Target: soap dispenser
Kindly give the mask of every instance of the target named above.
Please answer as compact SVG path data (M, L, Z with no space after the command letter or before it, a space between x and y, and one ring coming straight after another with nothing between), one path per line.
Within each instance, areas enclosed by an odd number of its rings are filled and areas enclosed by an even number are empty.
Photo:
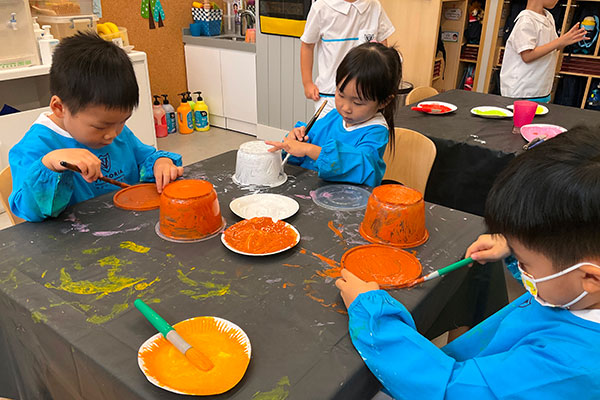
M181 102L177 110L178 123L179 127L179 132L182 134L188 134L193 132L193 127L194 127L192 114L192 110L187 100L188 94L184 92L178 95L182 96Z
M201 96L201 92L199 91L193 92L198 95L195 103L194 110L194 121L195 119L194 128L197 131L206 131L210 129L209 120L209 113L208 107Z
M174 108L169 102L167 94L162 94L163 98L163 102L162 107L164 109L165 113L164 119L167 127L167 132L170 134L177 132L177 116Z
M155 130L156 137L160 138L168 136L166 121L164 118L166 113L161 105L159 100L160 96L154 95L154 100L152 110L153 108L153 114Z
M44 31L42 39L38 40L42 64L47 65L51 65L53 53L56 46L59 42L59 40L55 39L50 32L51 25L43 25L42 28Z

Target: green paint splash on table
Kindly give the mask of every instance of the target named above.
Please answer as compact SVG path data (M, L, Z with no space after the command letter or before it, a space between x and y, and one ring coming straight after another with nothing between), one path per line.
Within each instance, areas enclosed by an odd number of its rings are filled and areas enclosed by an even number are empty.
M96 248L93 248L82 250L82 253L85 254L89 254L93 255L97 254L102 251L108 250L111 248L109 247L100 247Z
M42 322L47 323L48 319L47 316L46 316L38 311L35 311L31 313L31 316L33 320L35 323L39 323Z
M268 392L257 392L252 396L252 400L285 400L289 395L289 390L290 382L288 377L284 375L284 377L280 379L275 388Z
M13 282L14 284L13 290L18 288L17 278L16 280L16 273L17 271L14 267L5 279L0 279L0 283L1 283L5 284L9 282Z
M143 254L148 252L151 249L148 247L142 246L130 241L125 241L120 244L121 249L122 248L127 249L131 251Z

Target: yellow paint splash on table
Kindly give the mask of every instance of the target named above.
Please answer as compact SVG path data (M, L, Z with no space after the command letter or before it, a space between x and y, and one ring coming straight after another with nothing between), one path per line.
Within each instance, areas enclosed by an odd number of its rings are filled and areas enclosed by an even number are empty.
M14 285L13 289L17 289L18 287L17 279L16 278L16 273L17 271L14 267L5 279L0 279L0 283L5 283L12 282Z
M148 283L143 283L145 282L139 283L134 286L136 290L140 291L145 289L157 282L161 280L160 279L159 277L156 277L154 280Z
M124 303L122 304L115 304L112 309L111 313L106 315L99 315L95 314L87 319L87 321L96 324L102 324L111 320L119 314L129 308L129 303Z
M188 277L182 270L178 269L177 274L178 279L183 283L194 288L192 289L181 290L180 292L194 299L223 296L231 293L230 288L230 284L220 284L212 282L195 281ZM208 293L204 291L208 289Z
M267 392L257 392L252 396L252 400L285 400L289 396L289 392L290 382L288 377L284 375L284 377L280 379L275 388Z
M47 272L47 270L44 270L42 274L41 275L42 280L45 276Z
M109 247L99 247L97 248L93 248L81 250L83 254L89 254L94 255L104 250L108 250L111 248Z
M125 241L120 244L121 249L122 248L127 249L132 251L135 252L143 254L148 252L151 249L148 247L142 246L130 241Z
M35 311L31 313L31 316L34 322L37 323L44 322L45 324L48 320L47 316L46 316L38 311Z

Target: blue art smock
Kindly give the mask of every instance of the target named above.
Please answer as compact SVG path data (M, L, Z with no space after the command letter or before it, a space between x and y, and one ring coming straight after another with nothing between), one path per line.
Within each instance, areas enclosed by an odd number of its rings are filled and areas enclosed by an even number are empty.
M440 350L417 331L412 317L405 307L383 290L360 294L349 308L349 330L354 345L369 368L393 397L398 400L423 399L433 400L472 399L545 399L600 399L600 323L578 317L567 310L540 306L528 292Z
M382 114L378 113L368 121L358 125L347 127L339 113L334 109L325 116L315 122L308 134L308 142L321 147L321 152L316 161L308 157L298 157L290 156L289 163L313 170L318 172L319 177L327 181L346 182L358 184L363 184L373 187L380 185L386 168L383 157L389 137L388 126ZM299 122L296 127L305 125Z
M125 125L122 131L111 144L98 149L93 149L79 143L45 116L40 116L23 138L9 151L9 157L13 186L9 201L12 213L28 221L41 221L49 217L56 217L68 206L116 190L116 186L99 180L92 183L86 182L80 174L71 171L55 172L47 168L42 162L42 158L51 151L68 148L87 149L101 160L101 170L103 175L129 184L154 181L153 167L156 160L162 157L170 158L178 167L182 165L181 155L163 151L157 151L154 147L143 144Z

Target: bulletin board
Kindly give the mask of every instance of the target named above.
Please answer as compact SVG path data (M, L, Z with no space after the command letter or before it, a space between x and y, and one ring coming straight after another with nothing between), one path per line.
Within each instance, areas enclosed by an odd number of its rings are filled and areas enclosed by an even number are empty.
M302 35L312 0L261 0L259 8L260 24L261 33L283 36L299 37Z

